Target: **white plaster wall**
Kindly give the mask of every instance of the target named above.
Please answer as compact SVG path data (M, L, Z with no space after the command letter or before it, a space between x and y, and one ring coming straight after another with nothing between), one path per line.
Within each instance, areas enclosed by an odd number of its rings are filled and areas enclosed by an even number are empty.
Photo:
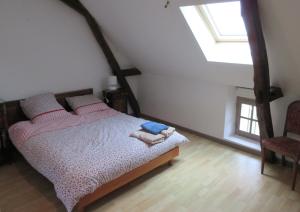
M140 78L140 84L146 89L139 89L139 99L141 104L142 112L157 118L170 121L171 122L206 134L220 138L223 138L225 117L224 118L226 99L230 91L231 91L230 86L224 86L217 84L207 83L203 82L199 83L199 81L191 78L186 78L168 77L159 75L145 74Z
M237 86L252 87L252 66L248 65L221 63L213 63L207 62L195 38L184 19L179 7L186 4L186 2L174 0L168 9L164 8L164 1L130 0L122 1L116 0L104 1L88 0L84 3L93 13L111 38L122 48L130 59L143 73L139 82L139 93L138 98L143 113L175 123L219 138L223 138L225 125L234 118L225 117L225 111L234 111L234 109L228 109L228 99L234 99L232 90Z
M46 0L0 0L0 98L7 100L22 98L42 92L50 91L55 92L61 92L92 87L97 92L101 91L106 85L106 78L111 72L102 52L96 42L83 18L63 4L56 0L52 1ZM112 47L122 67L126 68L132 66L127 58L123 56L119 48ZM132 83L136 85L136 80L132 78Z
M228 123L233 120L228 117L225 111L233 111L233 104L228 103L232 98L232 92L227 92L229 86L231 91L236 86L253 87L253 66L207 62L192 33L179 10L179 6L215 2L219 2L223 0L173 0L168 8L164 8L165 1L161 0L114 0L106 1L88 0L84 2L93 12L110 37L121 47L132 62L146 74L142 77L139 88L139 99L144 113L157 116L176 123L180 122L183 126L195 128L202 132L221 137L221 129L225 129ZM300 1L292 0L259 0L262 19L268 52L270 67L271 84L281 86L285 94L284 98L271 103L275 133L277 135L282 133L285 112L287 104L291 101L300 97L300 65L298 57L300 53L300 31L298 26ZM211 123L207 124L209 118L211 119ZM191 116L197 112L198 116ZM172 90L168 88L172 85ZM189 99L193 103L188 103Z
M288 0L284 1L278 0L260 0L260 7L267 46L269 59L271 81L274 85L278 85L283 89L284 97L271 103L271 107L273 119L274 130L276 135L282 135L285 118L286 110L289 103L297 99L300 99L300 62L299 58L300 52L300 44L299 39L300 35L300 31L298 22L300 18L299 7L300 9L300 1L294 0Z
M220 84L226 85L251 87L253 85L252 80L252 66L248 65L221 63L208 63L205 58L196 40L184 18L179 8L181 5L186 5L186 1L177 0L173 0L167 9L164 8L165 1L159 0L147 1L149 0L114 0L106 1L88 0L83 3L90 9L106 32L114 41L119 46L124 50L124 52L133 63L144 72L159 75L196 78L202 81L214 82ZM198 4L205 1L199 0Z
M128 59L118 59L124 68L132 65L129 61L143 72L139 85L134 78L134 89L140 91L138 95L141 106L142 112L221 138L224 134L224 130L233 119L226 115L226 111L234 111L230 102L234 98L232 90L235 86L252 87L253 66L207 62L193 35L179 10L179 6L211 2L213 0L172 0L168 9L164 8L165 1L161 0L87 0L83 3L90 9L99 22L106 34ZM0 98L13 99L22 97L49 90L56 92L90 87L94 87L98 91L102 89L109 69L105 60L83 19L58 1L38 0L1 0L0 5ZM286 108L289 102L300 97L300 63L298 57L300 53L300 31L296 24L299 19L300 1L292 0L259 0L260 7L269 57L271 81L273 85L278 85L282 87L286 97L272 103L272 109L275 133L281 135Z

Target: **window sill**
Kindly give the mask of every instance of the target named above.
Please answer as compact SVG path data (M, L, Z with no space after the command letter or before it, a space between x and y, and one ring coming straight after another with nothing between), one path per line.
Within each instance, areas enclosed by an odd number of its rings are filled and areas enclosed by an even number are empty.
M227 141L235 145L238 145L256 152L260 153L261 151L260 143L257 141L246 138L236 135L232 135L224 138Z

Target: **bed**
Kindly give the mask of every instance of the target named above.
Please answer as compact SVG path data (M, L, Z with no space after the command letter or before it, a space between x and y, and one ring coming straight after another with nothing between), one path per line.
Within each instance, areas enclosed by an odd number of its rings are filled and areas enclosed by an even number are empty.
M145 120L136 118L111 109L81 116L75 115L69 118L58 121L45 123L33 124L26 120L17 101L7 103L7 115L4 117L7 127L12 126L9 131L13 144L29 163L33 167L53 183L57 196L64 204L68 211L83 211L85 207L100 198L118 188L161 165L167 163L179 154L179 145L188 141L185 137L176 132L162 143L151 146L128 136L130 133L139 129L139 127ZM83 90L65 93L56 95L58 102L70 111L65 101L65 97L89 94L93 93L92 89Z

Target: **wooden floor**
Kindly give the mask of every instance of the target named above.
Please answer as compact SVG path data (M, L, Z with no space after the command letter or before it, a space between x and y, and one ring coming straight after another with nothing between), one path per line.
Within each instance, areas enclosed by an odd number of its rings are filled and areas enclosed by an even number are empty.
M290 190L290 184L291 168L283 168L279 165L267 165L265 169L266 175L260 175L260 161L258 157L212 142L189 133L183 132L192 142L181 148L181 156L177 159L172 167L166 166L157 169L127 186L111 194L89 207L87 211L102 212L137 212L144 211L149 212L170 211L193 211L211 212L226 211L230 212L251 211L256 212L265 211L286 211L291 212L300 210L300 178L295 192ZM49 182L35 171L23 160L13 165L0 167L0 212L7 212L28 211L32 212L65 211L64 207L56 197L53 187Z

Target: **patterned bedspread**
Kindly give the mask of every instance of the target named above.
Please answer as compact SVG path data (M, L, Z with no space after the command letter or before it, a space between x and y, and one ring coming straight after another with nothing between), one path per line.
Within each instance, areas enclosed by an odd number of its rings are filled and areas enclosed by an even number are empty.
M28 123L18 123L22 125L29 125L22 130L29 129L21 136L22 126L20 130L17 124L10 129L10 135L15 145L31 165L53 183L58 197L64 204L67 210L71 211L81 197L96 190L100 186L144 164L179 145L187 141L185 137L176 132L162 143L150 146L134 138L129 137L129 134L139 129L141 124L146 121L120 113L111 111L104 114L100 112L77 118L72 118L75 120L61 120L39 126L32 126Z

